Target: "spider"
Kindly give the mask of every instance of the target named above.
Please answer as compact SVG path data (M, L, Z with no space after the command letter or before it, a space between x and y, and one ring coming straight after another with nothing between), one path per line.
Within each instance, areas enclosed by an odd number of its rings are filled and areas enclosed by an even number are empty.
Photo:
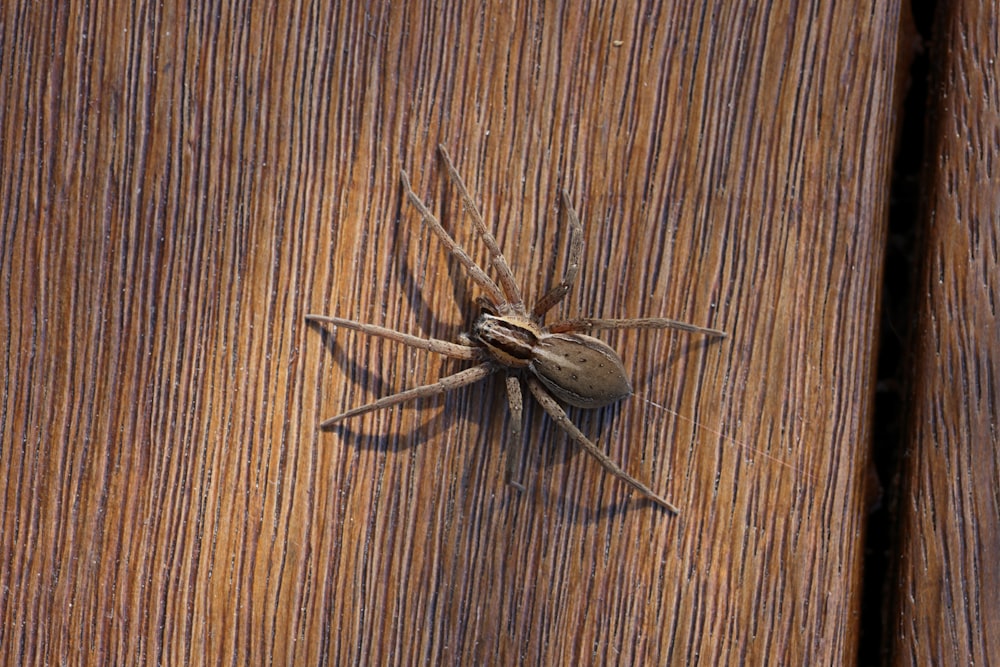
M600 329L652 329L671 328L724 339L726 332L663 318L617 319L586 318L561 321L547 326L543 324L545 314L563 300L575 281L583 251L582 226L565 190L561 190L562 208L569 220L570 243L568 263L561 281L546 293L528 310L509 266L443 144L438 146L440 155L477 232L487 248L499 281L494 281L454 240L412 189L407 173L401 170L401 180L406 196L431 230L464 267L473 281L486 293L477 300L482 310L468 334L462 334L458 343L414 336L379 326L331 316L306 314L307 321L331 324L458 359L479 362L474 366L443 378L434 383L406 390L349 410L322 422L321 429L350 418L411 400L433 396L475 383L499 371L506 373L506 390L511 419L505 471L506 482L521 491L525 488L513 478L518 457L513 446L521 440L523 402L521 384L522 379L533 397L567 435L600 463L604 469L674 515L680 510L622 469L576 427L559 402L582 408L596 408L622 400L633 392L620 357L605 343L584 333Z

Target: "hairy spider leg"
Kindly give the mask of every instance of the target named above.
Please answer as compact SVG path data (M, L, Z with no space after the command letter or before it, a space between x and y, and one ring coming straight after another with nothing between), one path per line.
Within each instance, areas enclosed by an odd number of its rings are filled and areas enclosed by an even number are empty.
M520 483L520 462L522 453L521 442L523 422L523 398L519 378L513 374L508 374L506 378L507 400L510 413L510 429L508 434L506 451L505 482L523 492L525 487Z
M313 314L306 314L305 319L309 321L327 323L361 332L366 334L391 340L416 348L438 353L451 358L470 360L483 360L483 354L479 348L431 338L422 338L383 327L332 316Z
M551 396L538 379L530 375L525 378L531 392L542 407L557 424L578 444L590 455L597 460L604 469L616 477L620 479L648 498L675 515L679 514L679 509L631 476L620 467L581 432L569 418L560 404Z
M321 428L326 428L343 420L380 409L390 407L411 400L436 396L449 391L478 382L497 370L497 366L489 361L445 377L434 383L424 385L381 398L368 404L354 408L324 421L320 424Z
M520 289L504 256L493 234L488 230L476 205L463 180L454 166L446 149L443 144L439 144L438 149L451 178L459 190L465 209L472 219L475 227L491 255L491 262L498 273L500 280L500 284L506 297L505 301L513 310L519 313L524 313L524 305Z
M532 317L539 322L550 309L562 301L573 285L580 266L583 250L583 228L566 191L562 189L561 194L563 202L560 213L568 217L570 229L570 246L567 264L562 280L538 300L532 310Z
M489 299L498 309L508 301L497 285L471 258L456 242L414 192L410 184L409 178L405 170L401 170L401 181L409 200L420 213L423 220L451 254L455 256L466 269L472 279L489 294Z
M393 406L406 401L433 396L482 380L498 368L491 362L486 362L441 379L436 382L418 387L385 397L337 415L322 422L319 426L326 428L345 419L383 408ZM438 353L448 357L467 360L481 360L483 356L480 349L437 339L425 339L378 326L330 316L310 314L305 316L308 321L326 323L359 331L366 334L391 340L412 347Z
M660 329L669 328L694 333L698 333L720 338L726 338L729 334L720 330L702 327L679 321L665 318L601 319L603 318L580 318L578 319L560 321L551 325L547 328L550 333L567 333L571 332L582 333L595 330L632 329Z

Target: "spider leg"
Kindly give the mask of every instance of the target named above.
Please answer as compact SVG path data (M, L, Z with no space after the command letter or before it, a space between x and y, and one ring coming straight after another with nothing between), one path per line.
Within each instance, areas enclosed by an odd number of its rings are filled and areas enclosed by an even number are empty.
M496 366L489 361L443 378L434 383L418 387L384 397L373 402L347 411L324 421L320 424L320 428L326 428L345 419L402 403L413 399L431 397L480 381L496 370Z
M426 339L378 326L330 316L309 314L304 317L309 321L333 324L337 326L352 329L371 335L391 340L416 348L438 353L451 358L470 360L479 360L483 358L479 348L469 346L431 338Z
M518 377L514 375L507 375L506 384L510 417L510 428L506 452L505 481L519 491L525 491L524 486L518 481L520 477L518 469L522 452L522 444L521 440L523 412L523 399Z
M564 189L561 193L563 201L562 211L568 216L570 227L570 247L567 265L564 275L560 283L552 288L540 299L536 303L532 310L532 315L536 320L540 318L564 298L574 283L579 267L583 250L583 229L577 214L573 208L567 193Z
M708 335L714 337L724 338L729 335L725 332L720 330L702 327L675 320L663 318L611 319L589 318L567 320L555 323L548 327L549 333L586 332L599 329L659 329L668 328Z
M568 417L562 407L546 390L537 379L529 375L526 379L531 392L542 407L570 437L601 464L608 472L617 477L665 509L675 514L679 514L679 509L627 473L612 460L582 433Z
M487 228L482 217L461 177L454 166L446 149L443 144L439 144L438 148L450 175L461 195L465 209L471 216L477 231L490 252L492 265L496 268L507 302L516 309L523 309L523 299L519 288L510 268L501 251L495 238Z
M424 221L445 246L448 251L455 256L466 269L473 280L489 293L491 300L498 305L506 302L504 295L496 284L471 258L456 242L413 191L406 171L401 170L401 180L409 200L418 209Z

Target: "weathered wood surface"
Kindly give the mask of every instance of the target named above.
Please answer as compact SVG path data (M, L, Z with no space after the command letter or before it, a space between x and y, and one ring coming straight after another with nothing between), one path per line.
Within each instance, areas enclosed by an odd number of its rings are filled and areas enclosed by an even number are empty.
M2 110L2 325L0 662L426 663L834 664L852 661L858 637L866 459L893 120L897 4L607 3L570 9L557 3L363 3L206 6L171 3L5 3L0 66ZM528 294L539 295L562 267L563 240L555 224L558 188L566 187L584 222L587 245L581 279L560 313L675 317L729 331L724 343L656 332L608 335L633 375L638 396L611 410L571 412L578 424L627 469L683 508L675 519L626 490L575 449L537 408L526 415L523 495L503 486L505 411L501 384L489 383L320 432L318 421L374 397L434 379L458 365L358 335L305 326L305 312L335 313L427 336L454 338L472 321L475 292L401 198L400 168L458 238L484 260L434 153L438 141L449 147Z
M996 3L960 2L941 4L931 58L936 68L930 100L931 123L926 147L924 261L916 294L919 317L913 345L913 372L908 437L899 512L898 576L892 587L896 596L889 647L894 665L984 665L1000 663L1000 452L1000 208L1000 47L997 29L1000 13Z

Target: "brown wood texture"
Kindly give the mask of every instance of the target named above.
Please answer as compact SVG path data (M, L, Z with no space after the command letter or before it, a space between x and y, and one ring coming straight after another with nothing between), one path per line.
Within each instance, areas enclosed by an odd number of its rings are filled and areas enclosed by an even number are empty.
M931 56L936 68L930 103L932 121L927 143L924 261L917 293L919 316L913 347L913 391L899 517L899 572L894 584L896 602L890 647L893 664L984 665L1000 663L1000 431L1000 325L1000 82L999 10L995 3L959 2L941 4Z
M0 661L89 663L770 664L851 663L858 637L866 463L892 137L898 5L862 3L354 3L180 4L169 2L5 3L0 64L2 110L2 317ZM721 344L667 331L602 335L621 352L638 394L612 409L570 411L574 421L629 471L682 508L673 518L607 476L534 407L525 415L523 494L503 485L507 418L502 383L492 381L321 432L318 421L378 396L434 380L462 365L349 332L305 325L308 311L347 317L451 340L472 323L477 291L402 200L400 170L478 261L486 260L434 150L439 141L449 148L528 295L539 295L563 268L565 243L557 222L557 190L566 187L585 225L585 259L579 282L556 316L669 316L729 331Z

